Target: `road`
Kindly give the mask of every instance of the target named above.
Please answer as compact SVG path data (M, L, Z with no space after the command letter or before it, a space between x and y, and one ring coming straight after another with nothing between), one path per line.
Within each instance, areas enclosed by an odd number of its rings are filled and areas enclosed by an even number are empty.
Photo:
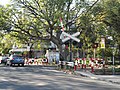
M83 77L78 75L75 75L67 74L61 71L55 70L54 67L35 66L15 67L11 67L1 66L0 69L0 90L120 90L120 86L119 85L106 82L103 81L93 80L87 77Z

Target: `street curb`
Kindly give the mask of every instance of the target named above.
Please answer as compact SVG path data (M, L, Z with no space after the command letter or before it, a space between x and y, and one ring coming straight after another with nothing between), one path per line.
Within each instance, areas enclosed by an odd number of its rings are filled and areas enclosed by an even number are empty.
M101 78L93 76L90 76L80 73L81 72L77 73L76 71L72 72L68 70L59 70L67 74L79 75L83 77L88 77L94 80L98 80L107 82L115 84L120 84L120 82L112 81L113 80L108 80ZM95 75L92 73L91 73L91 74ZM89 73L90 73L90 72L89 71Z
M84 75L85 74L75 72L78 76L78 74L84 77L88 77L94 80L98 80L108 82L115 84L120 84L120 82L112 81L113 80L108 80L101 78L92 76Z
M116 84L120 84L120 82L117 82L110 80L103 79L101 78L96 79L99 80L104 81Z

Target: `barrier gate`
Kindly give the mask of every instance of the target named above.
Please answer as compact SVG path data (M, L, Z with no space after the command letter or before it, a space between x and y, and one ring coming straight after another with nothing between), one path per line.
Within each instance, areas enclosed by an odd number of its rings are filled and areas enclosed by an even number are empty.
M82 68L82 69L91 68L91 72L94 72L94 69L97 68L105 67L105 60L104 59L96 58L76 58L74 62L75 63L74 66L74 70Z

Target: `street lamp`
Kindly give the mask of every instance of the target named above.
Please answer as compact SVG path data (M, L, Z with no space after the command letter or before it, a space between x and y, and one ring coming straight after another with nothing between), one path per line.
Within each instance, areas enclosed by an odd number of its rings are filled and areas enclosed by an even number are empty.
M112 48L111 46L112 50L113 54L112 52L113 56L112 60L113 64L112 62L113 65L112 70L113 76L115 73L115 65L114 67L115 63L115 54L117 45L114 46L114 44Z
M103 36L101 36L101 40L100 45L102 50L102 54L103 64L103 74L105 74L105 61L104 56L105 44L105 37Z
M115 72L115 65L114 67L115 63L115 55L117 44L111 46L112 52L112 66L113 64L112 69L112 73L114 76ZM110 40L113 41L113 37L112 36L110 36L108 37L106 38Z

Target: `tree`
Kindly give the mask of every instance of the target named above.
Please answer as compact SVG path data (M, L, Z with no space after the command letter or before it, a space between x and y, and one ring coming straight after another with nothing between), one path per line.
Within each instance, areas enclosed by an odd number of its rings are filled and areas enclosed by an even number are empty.
M8 32L6 31L10 31L11 27L11 22L10 24L9 19L11 15L10 16L10 11L7 7L1 6L0 7L0 37L1 35L0 39L1 43L0 41L0 52L3 53L8 53L8 52L10 48L8 43L10 42L4 43L5 38L4 38L6 33ZM7 44L8 44L8 45L7 46ZM10 43L10 45L11 45L11 44Z
M13 37L12 38L10 34L6 34L5 36L5 33L2 39L1 38L0 49L1 53L6 54L8 54L10 49L12 49L12 47L15 42L18 43L17 39ZM20 43L19 44L20 46Z
M112 45L113 47L116 43L118 46L119 48L120 46L120 41L119 43L120 37L119 30L120 26L119 28L120 24L119 26L120 22L119 24L120 20L119 22L120 16L119 18L120 14L119 16L120 1L118 0L113 1L115 0L101 0L99 3L94 6L90 13L92 13L89 15L92 15L93 19L92 19L94 27L95 28L94 33L96 33L97 39L95 40L100 41L100 37L103 36L106 38L106 46L105 51L108 53L112 53L110 49ZM112 37L111 41L110 39L109 41L108 37ZM120 49L119 50L120 52Z
M73 26L72 25L76 26L74 30L79 31L82 29L83 32L83 36L85 32L87 36L87 31L91 28L91 24L87 25L87 21L85 22L86 23L82 25L82 23L84 23L84 19L86 18L86 20L88 19L90 22L90 15L88 14L89 12L99 0L96 0L92 5L88 2L85 1L87 0L13 0L14 2L14 4L9 8L11 11L11 18L9 18L10 23L11 22L13 29L12 27L11 32L15 32L14 35L14 36L28 40L30 39L35 40L43 40L47 38L48 39L55 43L59 49L61 53L61 55L62 57L64 53L62 53L62 42L58 36L53 35L53 32L58 32L60 31L59 22L59 18L61 17L63 18L63 22L67 32L68 30L69 32L69 27ZM84 25L85 25L86 28L84 30ZM81 25L83 26L82 27L81 29ZM83 21L82 19L83 17Z
M68 22L68 16L65 15L69 15L68 9L70 9L70 6L73 0L67 0L69 1L63 0L29 0L31 1L25 0L15 0L16 3L14 4L12 10L14 10L15 11L11 13L14 15L11 21L13 26L15 28L11 30L18 33L18 35L22 34L26 39L26 35L28 38L31 37L31 39L36 40L34 39L40 40L49 39L55 43L61 51L62 50L61 43L61 39L60 41L59 37L52 35L52 32L55 31L60 30L59 26L57 26L57 22L58 22L60 17L61 17L66 21L65 25L67 28ZM73 18L76 18L80 8L72 8L71 14L73 14L75 13L75 9L77 11L75 17ZM48 38L45 36L49 36ZM19 7L16 9L14 8ZM73 12L74 10L74 13ZM64 16L66 17L63 17Z
M11 29L11 25L9 21L10 15L11 17L9 9L7 9L7 7L0 6L0 32L2 32L2 33L10 30Z
M119 40L120 38L119 39L120 35L119 32L120 34L120 29L119 31L120 27L120 4L119 0L117 0L114 2L113 0L109 0L109 1L105 3L105 7L108 9L106 10L107 12L105 19L102 21L109 27L109 31L111 28L111 33L114 35L115 34L116 35L114 39L114 36L113 37L114 40L118 42L116 43L119 43L120 44Z
M111 36L113 37L114 43L113 45L117 44L118 46L119 51L118 54L120 59L120 1L118 0L113 1L115 0L109 0L105 2L104 3L104 7L106 8L105 12L106 10L106 15L104 21L103 19L103 23L105 23L109 28L110 33L111 31Z

